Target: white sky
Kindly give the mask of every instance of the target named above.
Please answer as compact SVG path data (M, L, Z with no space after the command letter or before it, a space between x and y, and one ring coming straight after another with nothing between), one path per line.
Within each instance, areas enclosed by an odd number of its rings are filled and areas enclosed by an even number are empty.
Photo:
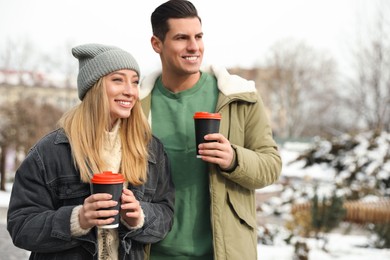
M321 50L328 51L334 56L341 57L355 35L358 17L362 21L370 8L375 6L376 0L237 0L193 0L203 21L205 49L204 63L216 63L230 67L238 66L251 67L263 59L270 46L279 40L290 38L303 41ZM147 73L159 67L159 59L150 46L151 29L150 16L153 11L164 0L61 0L0 0L0 49L8 38L17 41L32 41L41 50L54 53L69 51L70 46L93 42L115 45L132 53L140 64L142 73Z

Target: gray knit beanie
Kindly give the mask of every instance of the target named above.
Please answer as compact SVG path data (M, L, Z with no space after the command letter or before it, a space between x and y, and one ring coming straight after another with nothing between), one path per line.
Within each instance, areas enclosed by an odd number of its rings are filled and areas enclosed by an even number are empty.
M114 46L110 46L99 44L84 44L72 48L72 53L79 61L79 72L77 80L79 98L82 100L90 88L102 77L115 71L123 69L130 69L135 71L140 78L140 69L134 57L129 53L121 49Z

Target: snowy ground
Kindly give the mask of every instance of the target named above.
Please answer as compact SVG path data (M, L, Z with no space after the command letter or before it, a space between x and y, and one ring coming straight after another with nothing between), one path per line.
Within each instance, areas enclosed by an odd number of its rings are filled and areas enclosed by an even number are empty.
M307 242L310 249L308 259L313 260L329 260L333 259L342 260L375 260L390 259L390 249L383 250L363 247L367 244L368 238L366 235L345 235L338 233L333 233L328 236L329 240L328 245L328 253L321 250L321 245L319 245L317 241L309 239ZM281 243L276 242L274 246L260 245L258 247L258 259L265 260L293 260L294 247ZM301 178L310 178L310 172L300 169L300 166L296 164L292 165L287 165L288 162L295 158L297 149L298 150L305 147L297 147L296 144L293 148L287 149L282 149L281 153L283 158L284 166L282 175L289 176L296 176L300 175ZM7 183L7 192L0 191L0 208L6 208L8 205L12 185ZM326 182L332 179L327 169L317 168L316 173L320 170L323 172L323 178ZM277 189L277 185L265 188L262 192ZM0 215L0 223L5 223L6 221L5 216Z
M313 260L335 260L333 259L342 260L381 260L390 259L390 250L384 250L360 247L366 243L367 238L363 236L358 236L335 234L331 234L329 237L329 244L328 246L329 254L319 249L320 247L315 240L309 240L309 244L310 250L308 259ZM258 260L292 260L294 248L290 246L283 245L279 246L272 246L258 245Z

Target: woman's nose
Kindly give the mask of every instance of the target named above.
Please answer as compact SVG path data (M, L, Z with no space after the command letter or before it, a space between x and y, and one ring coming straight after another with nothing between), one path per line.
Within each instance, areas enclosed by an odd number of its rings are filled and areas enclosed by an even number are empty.
M135 85L131 83L127 83L124 90L124 94L129 95L137 95L138 91L138 84L136 87Z

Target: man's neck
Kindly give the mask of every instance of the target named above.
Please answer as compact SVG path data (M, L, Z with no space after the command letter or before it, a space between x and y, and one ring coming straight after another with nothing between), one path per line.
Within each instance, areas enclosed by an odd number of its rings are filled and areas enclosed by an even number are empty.
M192 88L198 81L201 75L201 73L200 72L192 74L181 75L169 73L164 73L164 70L162 73L162 82L165 88L166 88L171 91L171 92L176 93Z

